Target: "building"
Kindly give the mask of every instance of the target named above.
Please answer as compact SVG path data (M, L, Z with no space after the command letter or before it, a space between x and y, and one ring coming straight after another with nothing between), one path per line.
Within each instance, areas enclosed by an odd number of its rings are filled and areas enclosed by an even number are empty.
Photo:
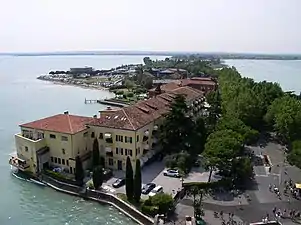
M157 95L147 100L141 101L131 106L123 108L108 115L104 115L88 124L94 136L98 137L100 148L100 154L105 156L107 167L118 170L124 170L127 156L129 156L134 164L136 159L141 159L141 164L143 164L156 153L156 145L158 141L156 134L159 127L163 120L163 115L169 111L169 106L173 99L177 94L181 94L185 95L188 106L197 113L202 108L201 105L203 101L203 93L190 87L178 87L171 92Z
M217 86L217 82L213 79L209 77L192 77L194 78L186 79L174 80L171 82L165 82L165 84L163 84L156 82L158 86L149 90L149 96L152 97L158 94L158 90L160 89L160 93L163 93L170 92L180 87L187 86L201 91L205 93L205 94L211 91L216 90Z
M66 113L49 117L28 123L20 125L21 132L15 135L16 153L12 154L9 162L12 166L16 167L22 171L28 171L34 174L37 174L46 168L53 167L61 167L65 172L74 173L75 163L75 158L78 154L81 157L84 167L88 167L88 160L91 154L91 141L86 124L94 119L91 117L86 117L71 115L67 112Z
M105 158L106 167L116 170L125 170L126 157L129 156L133 163L139 158L142 165L157 152L156 145L158 141L157 136L157 131L164 118L163 115L168 112L171 103L177 94L185 95L188 106L191 110L190 114L193 115L197 113L202 109L203 100L203 92L189 87L178 87L171 92L157 95L152 98L138 102L134 105L118 109L108 109L100 112L100 116L86 117L71 115L67 112L32 122L20 125L21 133L15 135L17 153L12 155L9 161L11 165L23 171L29 171L36 175L46 168L60 168L67 173L74 173L76 156L80 156L84 169L89 168L94 138L98 138L100 155Z

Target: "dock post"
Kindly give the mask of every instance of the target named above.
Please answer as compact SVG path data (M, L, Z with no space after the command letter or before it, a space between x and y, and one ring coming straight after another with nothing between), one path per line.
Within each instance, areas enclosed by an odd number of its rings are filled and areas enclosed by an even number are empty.
M85 104L87 104L86 101L87 101L85 97Z

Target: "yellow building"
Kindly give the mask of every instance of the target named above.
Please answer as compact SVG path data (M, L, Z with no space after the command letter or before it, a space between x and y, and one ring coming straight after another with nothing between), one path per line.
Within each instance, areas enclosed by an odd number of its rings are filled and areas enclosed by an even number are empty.
M203 93L195 89L188 87L179 87L169 92L157 95L147 100L141 101L131 106L125 107L119 110L105 113L104 114L100 113L100 117L88 124L93 135L98 138L100 149L100 154L106 158L106 167L118 170L125 170L126 159L128 155L131 159L134 166L135 159L140 159L142 165L156 153L156 145L158 141L156 135L158 128L162 122L164 114L168 112L171 103L177 94L181 94L185 96L189 108L195 112L200 111L203 100Z
M12 154L9 162L12 166L16 167L22 171L28 171L36 174L42 171L43 169L53 167L59 167L69 173L74 173L75 163L75 158L78 154L83 162L85 169L88 165L91 152L91 138L89 134L89 129L85 125L95 118L89 117L75 116L65 112L66 113L53 116L32 122L20 125L21 131L20 133L15 135L16 153Z
M191 110L191 113L198 113L201 109L203 100L203 93L195 89L188 87L180 87L169 92L163 93L146 100L138 102L134 105L115 110L107 110L100 113L100 117L86 117L71 115L68 112L28 123L20 125L21 133L15 135L16 148L17 152L10 158L9 163L14 166L23 171L29 171L36 175L46 168L51 168L58 167L68 173L74 174L76 156L80 156L82 160L84 169L89 168L93 142L96 137L99 143L100 155L105 158L106 167L116 170L125 170L125 166L127 155L131 158L133 165L136 159L140 159L142 165L156 153L157 135L157 131L164 118L163 115L168 112L171 103L177 94L185 95L188 106Z

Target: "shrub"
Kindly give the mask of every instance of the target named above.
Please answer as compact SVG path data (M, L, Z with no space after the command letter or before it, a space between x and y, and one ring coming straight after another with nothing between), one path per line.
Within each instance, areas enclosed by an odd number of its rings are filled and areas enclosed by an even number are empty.
M174 206L174 200L170 194L162 193L156 195L152 197L151 198L151 202L152 206L154 206L158 207L158 213L161 214L165 214L169 212Z
M141 209L142 213L149 215L153 217L156 216L159 212L159 208L156 206L154 206L142 205Z
M116 94L119 95L123 95L124 93L124 91L122 90L116 91Z
M128 94L127 92L127 97L129 97L130 98L134 96L135 95L131 92L129 92Z
M87 182L87 186L91 189L94 189L94 185L92 180L91 180Z

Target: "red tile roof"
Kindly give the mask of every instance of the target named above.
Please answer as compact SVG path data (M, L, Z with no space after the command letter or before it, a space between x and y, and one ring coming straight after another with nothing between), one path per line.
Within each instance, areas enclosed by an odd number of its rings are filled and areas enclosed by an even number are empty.
M191 84L206 85L214 86L217 84L214 81L210 80L194 79L184 79L182 80L181 81L183 86L186 86Z
M73 115L65 114L60 114L49 117L45 118L35 121L28 123L27 123L20 125L21 127L35 129L55 132L69 134L74 134L84 130L87 129L86 124L96 119L90 117L86 117Z
M109 116L105 116L94 120L88 124L94 126L99 126L112 128L130 130L135 130L139 129L161 117L164 114L168 112L171 103L173 99L177 94L181 94L185 95L187 101L198 98L203 97L203 92L189 87L179 87L172 91L161 94L155 97L151 98L147 100L141 101L131 106L125 107Z
M175 82L171 82L171 83L164 84L160 86L161 91L170 91L175 89L179 87L180 87L179 83ZM149 91L154 91L157 89L155 88L154 88Z

